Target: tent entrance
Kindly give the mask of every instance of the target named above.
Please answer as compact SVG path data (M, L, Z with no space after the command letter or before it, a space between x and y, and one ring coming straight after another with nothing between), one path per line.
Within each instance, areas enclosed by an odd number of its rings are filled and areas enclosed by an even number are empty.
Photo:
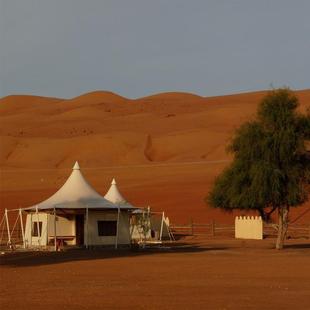
M84 214L78 214L77 213L75 222L76 234L76 245L84 245Z

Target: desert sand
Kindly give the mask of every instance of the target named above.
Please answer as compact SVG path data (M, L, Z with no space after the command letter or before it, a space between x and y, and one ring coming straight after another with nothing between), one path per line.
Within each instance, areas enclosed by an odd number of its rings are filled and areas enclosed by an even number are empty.
M164 210L174 223L186 223L191 217L196 222L208 222L212 219L222 223L233 223L233 215L211 209L204 203L204 199L213 183L214 179L231 161L231 155L226 153L226 148L235 130L242 123L254 117L258 103L267 92L256 92L216 97L202 97L192 94L175 92L158 94L133 100L105 91L96 91L71 99L64 99L19 95L10 96L0 99L0 160L1 174L0 197L1 209L24 207L32 205L48 197L61 187L68 176L75 161L79 161L82 171L86 177L99 193L105 194L113 177L117 180L119 188L128 201L138 206L144 207L149 205L155 210ZM302 207L292 211L291 220L300 223L310 223L309 203ZM301 104L300 110L305 111L310 102L310 90L296 91Z
M174 247L161 249L133 251L127 250L77 250L65 252L47 253L41 252L8 254L1 258L0 303L3 309L99 309L258 309L309 309L310 274L309 255L309 244L304 241L288 241L286 250L281 252L273 249L273 241L266 239L262 241L218 240L209 240L190 237L177 243Z
M117 180L119 189L129 202L142 207L149 205L155 210L164 210L173 223L187 223L191 217L195 222L206 223L212 220L224 224L233 223L235 214L230 214L208 207L203 200L211 187L216 176L228 165L232 158L225 150L235 130L243 122L254 117L257 105L266 92L259 92L209 98L183 93L165 93L134 100L130 100L109 92L93 92L68 100L27 96L11 96L0 99L0 127L1 149L0 156L1 178L0 195L1 209L30 206L48 197L60 188L70 174L74 162L78 159L83 173L91 184L102 194L106 192L113 177ZM0 256L0 305L5 309L222 309L307 309L309 305L309 239L288 239L286 249L281 252L274 250L274 241L271 237L260 241L244 241L218 236L208 240L206 235L185 237L160 249L135 250L121 249L117 251L109 249L85 250L81 249L50 253L44 252L7 253ZM309 203L291 212L291 221L297 224L310 224L310 207ZM301 104L300 110L305 111L310 101L310 90L297 91Z

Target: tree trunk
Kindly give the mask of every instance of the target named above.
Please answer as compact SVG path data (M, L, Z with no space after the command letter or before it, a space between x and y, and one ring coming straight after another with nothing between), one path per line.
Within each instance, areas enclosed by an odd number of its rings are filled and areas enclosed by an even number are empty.
M287 206L282 206L278 208L278 217L279 215L278 224L278 232L276 244L276 249L283 249L284 242L286 238L286 235L288 227L288 221L289 207Z
M257 209L257 210L259 213L263 221L268 224L269 223L271 223L271 216L273 213L277 208L276 206L273 206L269 212L268 212L263 209Z

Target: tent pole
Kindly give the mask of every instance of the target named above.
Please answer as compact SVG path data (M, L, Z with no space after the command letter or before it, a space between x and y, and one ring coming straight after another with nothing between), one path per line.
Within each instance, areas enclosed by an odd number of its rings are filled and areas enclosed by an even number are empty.
M49 240L48 241L49 233L49 219L50 213L47 213L46 216L46 233L45 244L47 248L48 244ZM42 225L42 231L43 229L43 223Z
M8 216L8 211L9 210L5 209L5 216L7 229L8 237L8 244L11 245L11 238L9 225Z
M5 214L2 218L0 225L1 234L0 239L0 245L1 243L4 231L4 228L2 229L1 230L2 226L3 222L4 224L5 218Z
M120 211L120 207L118 205L118 209L117 222L117 229L116 234L115 249L119 248L118 247L118 243L119 229Z
M32 239L33 229L32 224L33 226L32 219L32 212L30 212L30 244L32 248Z
M37 227L38 241L38 245L40 246L41 237L39 223L39 217L38 210L38 206L36 206L37 223Z
M150 238L152 238L151 231L151 209L149 205L147 208L148 213L147 216L147 222L148 228L147 226L149 234Z
M26 247L25 240L24 227L23 223L22 212L21 208L19 209L19 213L21 228L23 243L23 248L25 249Z
M56 226L56 209L54 206L54 251L57 251L57 241Z
M160 241L162 241L163 226L164 222L164 212L162 212L161 226L160 231Z
M88 225L89 215L89 211L87 207L86 209L86 246L87 250L89 246L88 242L89 244L88 236L89 232L88 229L89 229Z

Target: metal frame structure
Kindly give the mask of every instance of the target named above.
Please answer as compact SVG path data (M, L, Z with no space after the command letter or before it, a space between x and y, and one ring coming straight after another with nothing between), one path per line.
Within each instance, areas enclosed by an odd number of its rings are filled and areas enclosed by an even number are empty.
M31 213L30 220L31 232L30 236L32 239L32 226L35 221L37 224L36 230L37 228L38 247L40 247L42 243L41 241L43 230L43 226L40 231L40 219L38 207L35 207L34 212L29 211L29 209L25 209L21 208L17 209L10 209L12 210L5 209L4 215L0 223L0 229L2 229L2 234L0 237L0 245L3 238L3 232L6 231L8 238L6 245L11 249L16 246L12 240L12 236L15 230L17 224L19 221L22 240L22 248L26 249L27 247L25 235L25 229L23 217L23 213ZM53 238L54 240L54 251L58 251L57 236L57 210L60 209L55 206L49 210L43 210L46 211L51 211L50 214L53 214L54 220L53 218L54 234ZM89 208L87 205L84 209L78 209L81 210L85 210L86 219L85 224L85 247L88 249L90 245L89 242ZM117 225L114 248L118 250L119 244L120 218L121 210L120 205L117 208ZM9 218L9 212L18 212L15 223L11 229ZM33 220L33 215L36 217ZM32 240L30 242L32 245Z

